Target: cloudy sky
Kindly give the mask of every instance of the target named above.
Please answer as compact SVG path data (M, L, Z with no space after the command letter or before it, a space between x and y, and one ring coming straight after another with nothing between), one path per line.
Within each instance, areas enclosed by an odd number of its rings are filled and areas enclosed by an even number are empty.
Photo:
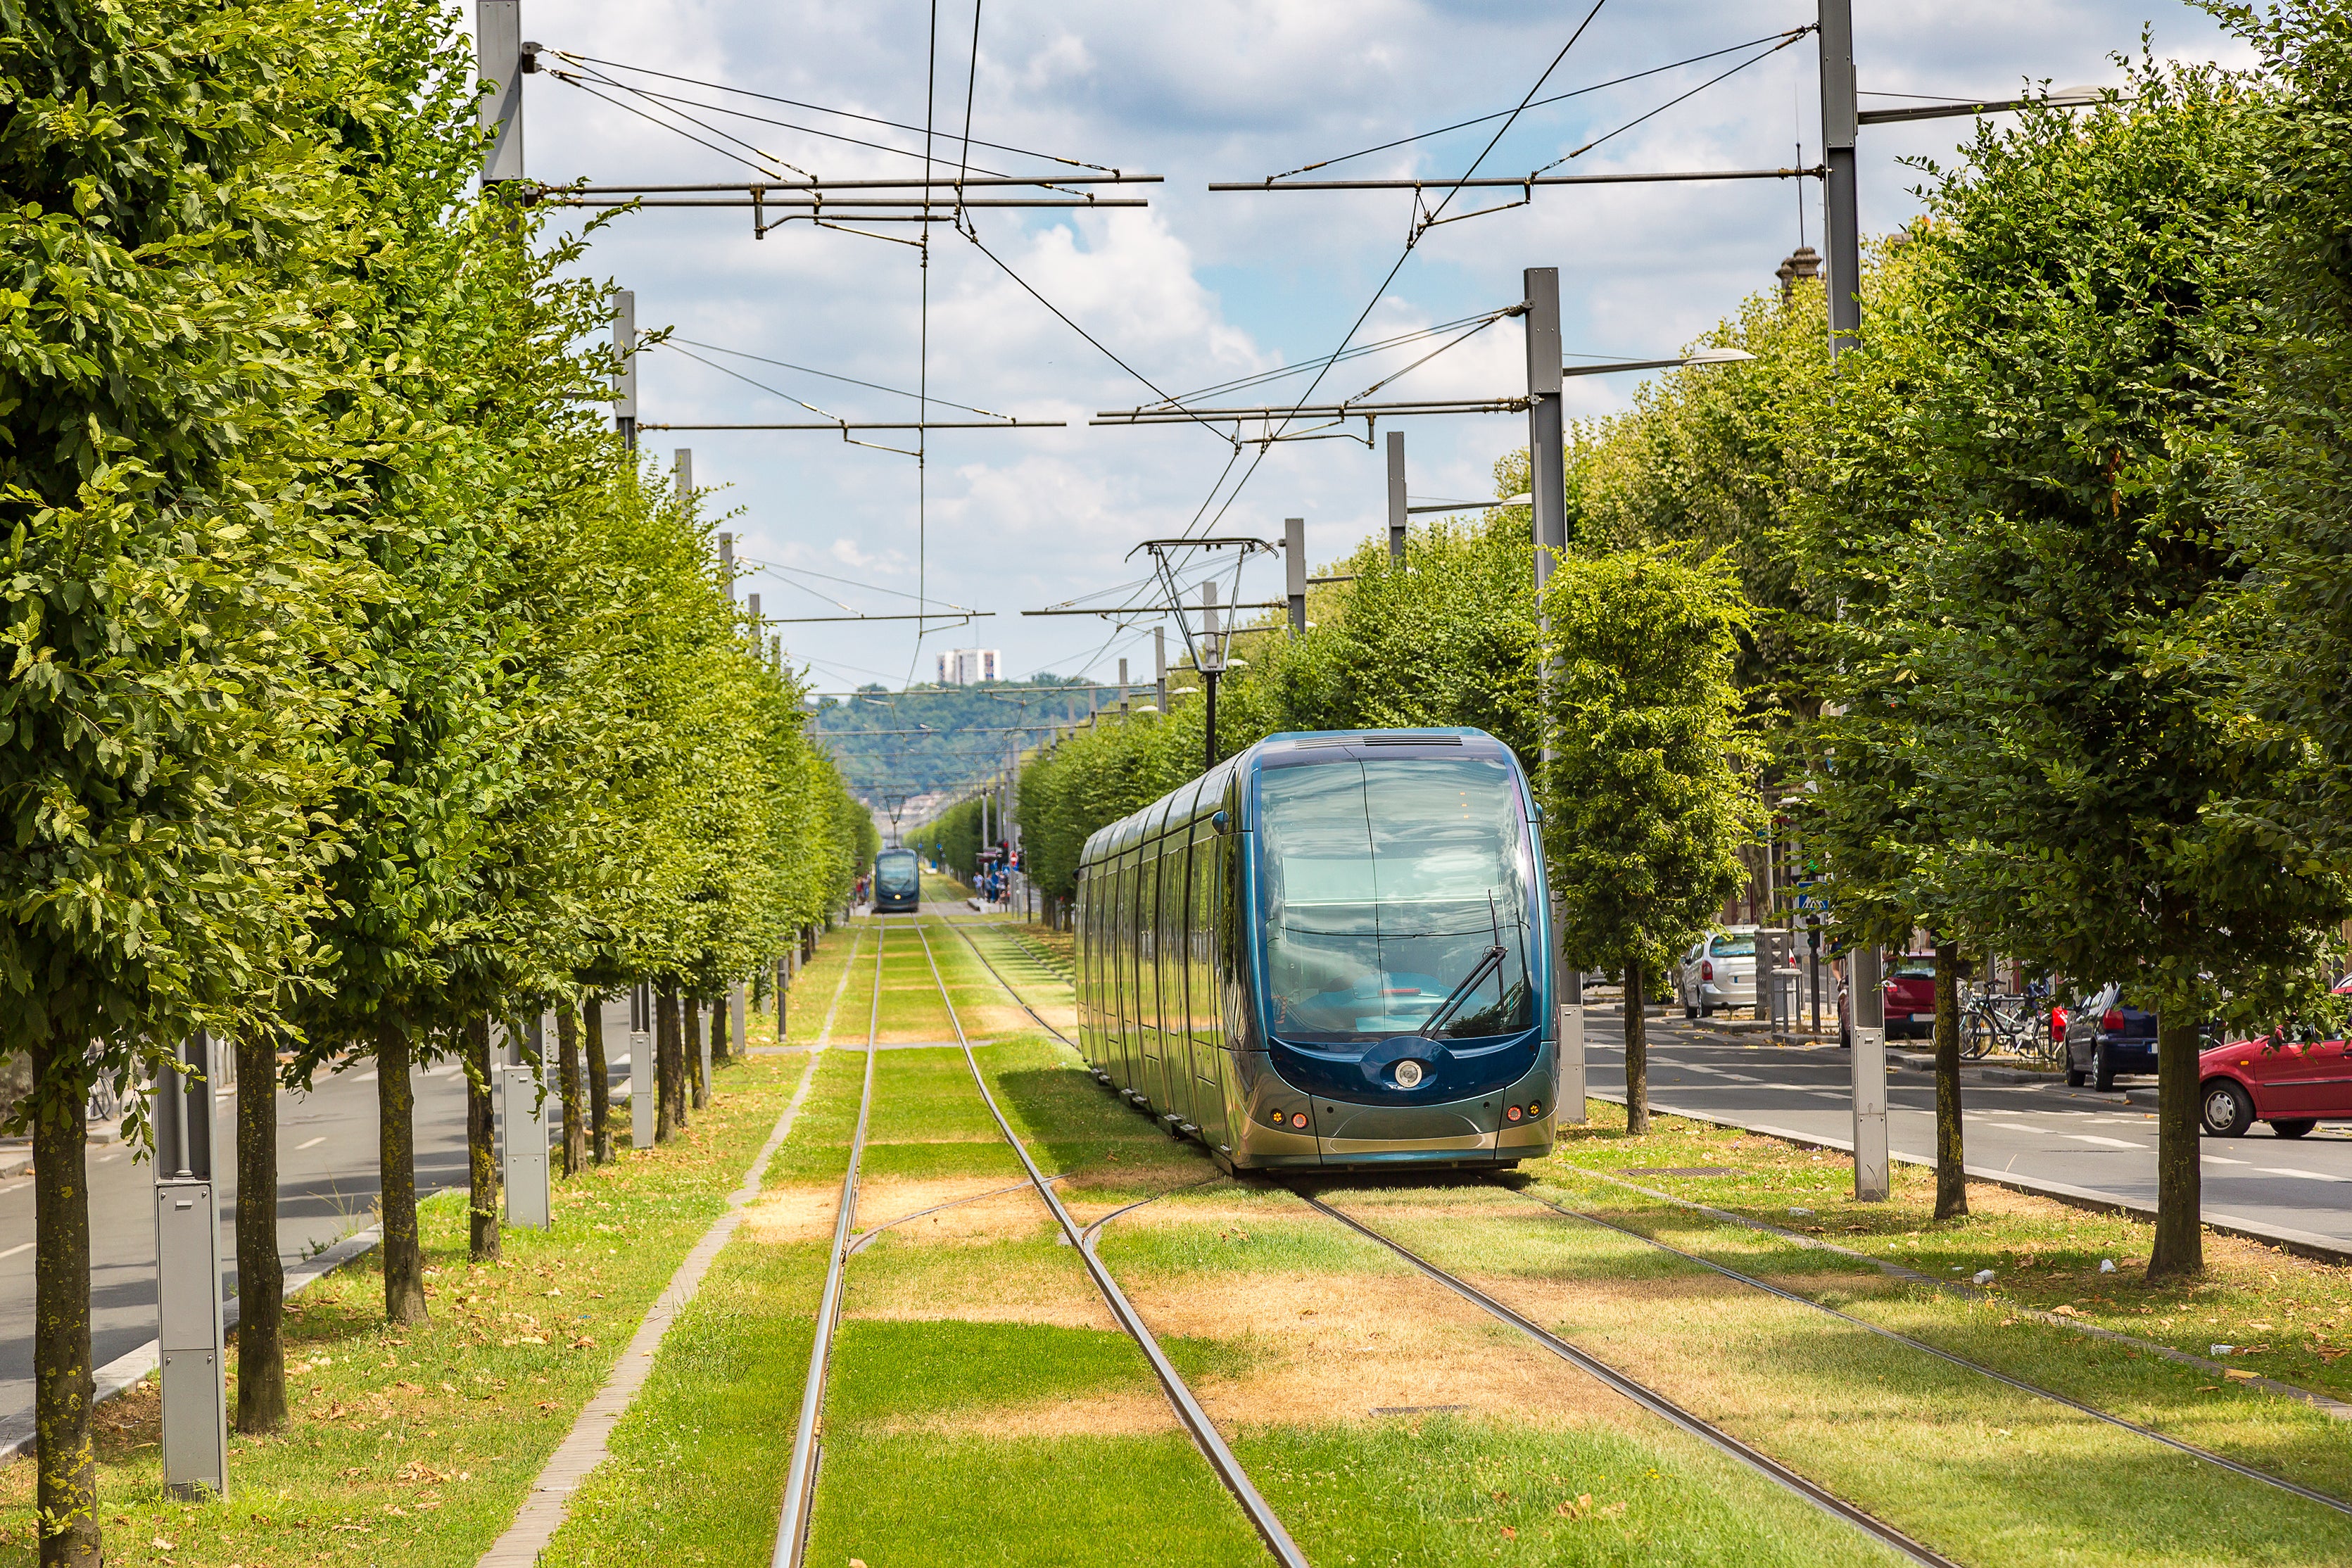
M948 402L1070 424L1066 430L933 432L920 479L914 458L811 433L647 433L649 454L692 447L697 482L717 488L770 616L904 613L924 597L995 614L968 627L795 623L780 629L821 690L932 678L938 651L974 644L1003 648L1007 673L1111 676L1122 654L1149 679L1150 631L1018 614L1117 588L1139 575L1123 559L1139 539L1178 534L1224 508L1216 532L1278 539L1284 517L1305 517L1312 559L1327 562L1384 524L1384 457L1358 440L1318 440L1240 453L1203 427L1087 428L1087 416L1328 356L1360 319L1354 342L1387 339L1513 303L1527 266L1560 268L1565 347L1597 357L1670 354L1760 288L1800 239L1822 240L1811 182L1541 190L1533 203L1431 229L1383 289L1412 224L1411 193L1211 195L1210 181L1255 179L1513 108L1535 85L1590 6L1488 0L1192 0L1177 5L980 0L670 0L667 4L523 1L523 36L589 61L566 69L787 124L686 111L759 150L694 135L835 180L920 173L919 151L925 120L928 73L939 155L953 169L970 91L971 132L974 164L1009 173L1045 171L1044 154L1165 176L1143 212L975 214L979 240L1102 347L1094 347L951 228L934 229L926 252L908 245L795 223L755 241L747 211L644 210L599 234L592 269L635 291L640 326L675 328L677 345L644 357L639 400L647 423L810 418L789 396L845 418L910 419L919 380ZM2012 95L2024 81L2111 83L2146 26L2158 56L2242 60L2205 15L2176 0L1855 0L1858 83L1875 94ZM1763 58L1576 158L1572 173L1770 166L1819 158L1814 42L1759 45L1530 110L1512 124L1480 172L1524 174L1664 105L1752 56ZM532 178L623 184L748 180L748 167L618 106L652 100L541 76L527 80L526 157ZM1808 24L1811 0L1606 0L1541 96L1591 87ZM1413 500L1488 497L1494 459L1526 440L1522 416L1405 420ZM1948 156L1965 121L1863 131L1864 228L1892 228L1916 208L1908 158ZM1381 395L1506 395L1525 385L1520 329L1504 321L1395 384ZM1357 157L1329 175L1458 177L1500 121ZM1433 345L1428 341L1332 369L1317 395L1353 395ZM1622 406L1633 377L1571 381L1571 416ZM1252 565L1246 597L1279 595L1278 560ZM1254 405L1305 391L1303 375L1234 396ZM733 96L697 83L747 89L815 109Z

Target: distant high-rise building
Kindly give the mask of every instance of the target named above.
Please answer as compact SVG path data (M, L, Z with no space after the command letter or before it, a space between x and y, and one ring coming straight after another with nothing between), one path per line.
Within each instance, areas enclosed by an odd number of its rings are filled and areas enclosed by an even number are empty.
M965 686L1000 679L1001 652L992 648L965 648L942 651L938 656L938 684Z

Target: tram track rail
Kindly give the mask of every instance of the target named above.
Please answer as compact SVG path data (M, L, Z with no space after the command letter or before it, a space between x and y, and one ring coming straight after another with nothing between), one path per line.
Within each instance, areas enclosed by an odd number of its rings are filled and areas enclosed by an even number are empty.
M846 1263L851 1252L858 1176L872 1107L887 926L877 921L874 981L859 1108L837 1207L836 1220L788 1468L771 1568L801 1568L804 1556L822 1451L822 1415L834 1336L838 1324Z
M1080 1228L1011 1126L988 1085L949 993L926 933L919 924L917 930L976 1089L1004 1137L1119 1324L1144 1354L1179 1418L1221 1482L1233 1496L1271 1554L1285 1568L1308 1568L1308 1563L1282 1521L1264 1498L1149 1328L1090 1245L1092 1231ZM982 963L1013 998L1055 1037L1068 1042L1036 1013L982 954ZM977 955L980 950L966 933L965 940Z
M2289 1493L2343 1514L2352 1515L2352 1500L2276 1476L2094 1405L1861 1317L1645 1235L1638 1230L1527 1192L1514 1194L1563 1216L1621 1235L1761 1292L1826 1315L1846 1324L2145 1438L2233 1474Z
M1418 1271L1643 1408L1925 1568L1958 1568L1958 1564L1867 1510L1832 1492L1796 1470L1547 1329L1498 1300L1300 1187L1290 1189L1311 1208L1392 1253Z

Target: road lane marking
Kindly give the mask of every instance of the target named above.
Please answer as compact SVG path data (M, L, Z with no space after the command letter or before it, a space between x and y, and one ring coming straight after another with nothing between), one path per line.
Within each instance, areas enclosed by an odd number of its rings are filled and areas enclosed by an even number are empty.
M326 1136L322 1135L311 1139L297 1146L297 1152L306 1151L327 1142Z
M2148 1146L2127 1141L2090 1134L2058 1134L2066 1139L2101 1146L2120 1149L2146 1150Z
M2350 1177L2298 1168L2273 1167L2258 1167L2263 1173L2328 1182L2339 1182L2352 1181Z
M32 1242L24 1242L0 1252L0 1261L12 1258L31 1249L36 1244Z

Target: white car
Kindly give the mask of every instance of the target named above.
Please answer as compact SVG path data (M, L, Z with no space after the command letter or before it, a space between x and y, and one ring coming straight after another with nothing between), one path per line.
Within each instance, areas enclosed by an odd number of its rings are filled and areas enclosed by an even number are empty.
M1719 1007L1754 1008L1757 1002L1756 966L1756 925L1743 925L1718 929L1693 945L1678 963L1675 983L1676 998L1687 1019L1710 1016Z

